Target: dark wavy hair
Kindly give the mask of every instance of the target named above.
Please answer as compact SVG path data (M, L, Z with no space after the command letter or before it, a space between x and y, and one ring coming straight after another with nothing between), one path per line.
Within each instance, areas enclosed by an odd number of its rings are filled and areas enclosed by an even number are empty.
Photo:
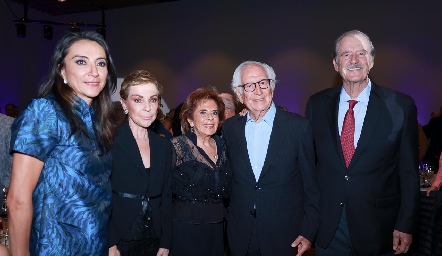
M198 88L189 95L184 102L181 109L180 114L181 124L183 132L186 133L190 130L190 125L186 119L193 119L193 115L198 106L208 100L214 100L217 106L219 121L218 130L221 127L224 120L224 107L225 109L224 103L215 90L210 88Z
M83 121L74 111L77 107L76 96L72 88L64 84L61 74L61 69L66 66L65 59L72 45L76 42L82 40L88 40L98 43L104 50L106 55L108 74L106 79L106 83L103 89L96 98L94 98L91 104L95 111L95 114L93 118L95 133L97 137L99 146L103 150L109 150L112 144L114 133L114 127L111 121L111 114L112 106L111 95L116 91L117 76L114 64L109 52L109 48L104 39L101 35L94 31L83 31L79 32L68 32L58 42L51 58L48 72L46 76L43 80L38 93L39 99L48 95L53 94L70 123L71 135L79 131L86 135L88 134L87 130Z

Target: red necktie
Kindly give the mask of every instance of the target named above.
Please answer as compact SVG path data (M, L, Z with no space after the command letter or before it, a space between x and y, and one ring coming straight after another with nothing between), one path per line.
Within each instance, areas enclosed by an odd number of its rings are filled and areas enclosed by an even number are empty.
M355 125L355 121L353 108L357 103L357 101L353 100L349 100L349 108L346 113L345 116L342 128L340 140L346 166L347 167L348 167L355 151L354 141Z

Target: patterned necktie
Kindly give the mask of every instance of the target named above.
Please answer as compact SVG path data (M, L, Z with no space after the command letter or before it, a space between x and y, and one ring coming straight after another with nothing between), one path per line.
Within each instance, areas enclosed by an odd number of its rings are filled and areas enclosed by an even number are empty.
M353 108L357 103L357 101L353 100L349 100L349 108L346 113L345 116L342 128L340 140L346 166L347 167L348 167L355 151L354 141L355 125L355 121Z

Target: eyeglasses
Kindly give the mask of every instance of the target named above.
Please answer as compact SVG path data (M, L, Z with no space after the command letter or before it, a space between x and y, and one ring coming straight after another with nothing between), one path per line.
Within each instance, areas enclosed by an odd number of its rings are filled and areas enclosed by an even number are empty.
M259 89L265 89L269 88L271 82L275 80L272 79L263 79L257 82L251 83L247 83L239 86L242 87L243 87L246 92L252 92L256 89L256 85L257 85L261 88Z

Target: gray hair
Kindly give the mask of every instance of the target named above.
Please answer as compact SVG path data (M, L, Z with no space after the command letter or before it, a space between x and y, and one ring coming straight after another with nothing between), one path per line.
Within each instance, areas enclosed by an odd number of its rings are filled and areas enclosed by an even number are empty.
M224 103L226 108L231 110L236 111L236 110L238 103L236 99L232 94L226 93L221 93L217 95L223 100Z
M240 64L235 70L233 76L231 86L232 91L235 92L235 88L241 85L242 85L241 80L241 74L242 70L245 66L252 65L257 65L263 67L265 71L268 78L274 80L274 82L270 84L271 89L274 90L276 85L276 75L272 67L264 63L259 62L255 61L245 61Z
M339 45L340 41L345 37L351 35L361 35L363 36L369 41L370 45L370 54L372 58L372 60L374 60L375 54L375 49L372 42L368 36L364 33L358 30L352 30L347 32L346 32L339 37L335 42L335 49L334 56L333 56L336 62L337 63L338 63L338 59Z

